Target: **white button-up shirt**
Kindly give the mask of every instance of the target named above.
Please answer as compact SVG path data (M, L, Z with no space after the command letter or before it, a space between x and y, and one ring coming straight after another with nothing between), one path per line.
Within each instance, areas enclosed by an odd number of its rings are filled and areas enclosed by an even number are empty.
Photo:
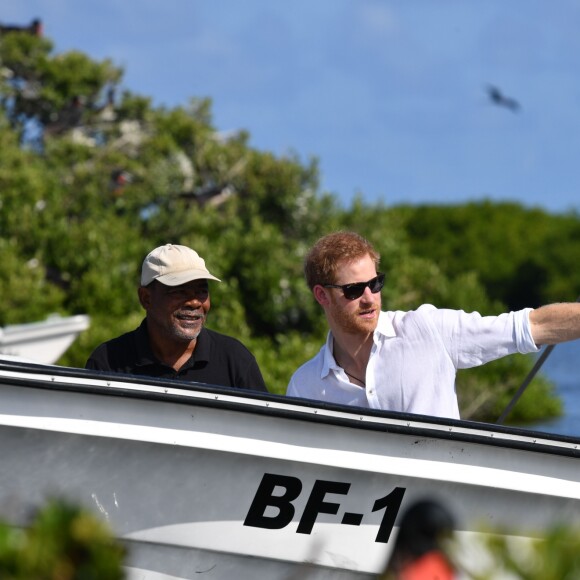
M533 340L529 320L530 309L484 317L476 312L468 313L459 310L439 309L427 304L414 311L392 311L380 313L366 372L366 389L351 383L342 368L337 365L333 355L333 337L330 331L325 344L317 355L299 368L292 376L287 391L288 396L301 397L340 404L453 418L460 418L455 387L456 370L477 366L513 353L530 353L539 351Z

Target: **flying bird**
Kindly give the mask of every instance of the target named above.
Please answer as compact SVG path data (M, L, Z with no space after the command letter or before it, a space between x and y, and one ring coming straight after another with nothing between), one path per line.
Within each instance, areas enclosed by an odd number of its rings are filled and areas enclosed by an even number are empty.
M520 105L518 101L514 99L503 94L500 89L490 84L487 89L488 94L493 104L504 107L510 110L515 113L520 109Z

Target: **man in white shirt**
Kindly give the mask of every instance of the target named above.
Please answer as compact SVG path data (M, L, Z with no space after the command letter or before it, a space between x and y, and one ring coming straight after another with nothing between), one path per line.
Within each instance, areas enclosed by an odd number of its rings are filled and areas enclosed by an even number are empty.
M306 257L304 270L307 283L324 311L330 328L326 343L318 354L299 368L292 376L286 395L349 405L454 418L460 418L454 382L457 370L477 366L510 354L537 352L540 345L557 343L580 338L580 303L565 303L483 317L478 313L436 308L431 305L422 305L417 310L381 312L381 291L385 276L378 271L380 256L369 242L354 232L336 232L323 237L315 244Z

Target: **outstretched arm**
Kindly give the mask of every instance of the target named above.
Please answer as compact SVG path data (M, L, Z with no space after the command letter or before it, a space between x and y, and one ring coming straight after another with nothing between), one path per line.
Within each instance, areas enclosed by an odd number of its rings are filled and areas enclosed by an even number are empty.
M580 338L580 303L557 303L540 307L530 312L530 322L532 335L536 345L556 344Z

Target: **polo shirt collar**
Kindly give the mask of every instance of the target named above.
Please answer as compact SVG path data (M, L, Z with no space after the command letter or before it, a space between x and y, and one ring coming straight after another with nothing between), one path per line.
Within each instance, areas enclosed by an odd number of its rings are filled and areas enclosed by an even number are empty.
M137 366L145 366L155 364L161 364L154 355L150 346L147 328L147 320L145 317L136 331L136 354L137 352L136 363ZM186 363L183 368L188 368L198 361L209 361L210 355L210 342L207 330L203 327L197 339L196 347L191 358Z
M149 342L147 328L147 320L145 318L137 329L135 334L136 350L136 366L145 366L158 363L157 362L152 352Z

